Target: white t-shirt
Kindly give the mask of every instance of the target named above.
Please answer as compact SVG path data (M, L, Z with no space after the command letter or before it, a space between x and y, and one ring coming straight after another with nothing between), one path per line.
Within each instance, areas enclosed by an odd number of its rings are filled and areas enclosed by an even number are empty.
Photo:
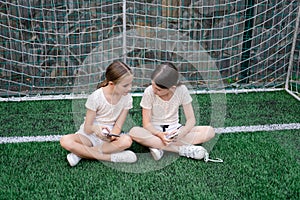
M128 110L132 108L132 98L131 94L127 94L126 96L122 96L118 103L115 105L110 104L106 99L103 92L102 88L99 88L90 95L89 96L85 104L86 108L96 112L96 117L95 122L97 122L100 124L113 126L121 113L124 109L128 109Z
M175 124L179 123L179 106L184 105L185 105L192 102L192 99L186 86L182 85L177 86L173 95L169 101L165 101L163 100L158 96L154 94L153 90L151 85L145 89L144 94L141 101L140 106L146 109L151 109L152 115L151 121L153 125L168 125Z

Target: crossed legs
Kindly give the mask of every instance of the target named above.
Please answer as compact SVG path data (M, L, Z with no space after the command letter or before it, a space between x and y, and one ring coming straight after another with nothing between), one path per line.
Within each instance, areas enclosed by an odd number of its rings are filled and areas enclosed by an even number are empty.
M142 145L147 147L160 149L173 152L177 152L179 151L179 147L183 145L189 145L200 144L208 141L214 137L215 133L214 129L210 126L195 126L190 132L183 137L177 140L176 142L170 143L170 145L164 145L163 143L159 137L155 136L147 130L141 127L134 127L130 130L129 134L132 138L133 140Z
M60 141L61 146L67 150L73 153L82 158L91 159L93 159L105 161L111 161L111 154L113 153L120 152L130 147L132 143L132 139L127 135L122 135L118 138L115 140L111 142L104 142L101 144L97 146L93 146L90 140L86 137L80 134L70 134L62 137Z

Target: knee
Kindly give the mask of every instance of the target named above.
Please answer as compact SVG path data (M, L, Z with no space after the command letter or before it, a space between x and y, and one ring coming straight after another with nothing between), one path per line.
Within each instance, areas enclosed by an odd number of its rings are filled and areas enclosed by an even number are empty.
M213 139L211 138L215 137L215 130L212 126L208 126L207 131L208 139Z
M132 140L130 136L128 135L122 135L120 138L119 142L118 145L119 143L119 148L124 149L129 148L132 144Z
M131 128L131 130L129 132L129 136L133 138L136 138L141 131L143 129L140 127L135 127Z
M70 151L72 146L73 146L72 143L73 145L73 140L71 139L69 135L64 135L66 136L62 136L60 140L60 145L65 149L69 151Z

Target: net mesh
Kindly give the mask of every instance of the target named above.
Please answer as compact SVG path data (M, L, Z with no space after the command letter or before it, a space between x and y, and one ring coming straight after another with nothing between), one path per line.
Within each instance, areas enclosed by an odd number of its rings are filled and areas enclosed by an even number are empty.
M296 99L300 100L300 47L299 49L300 43L300 32L299 29L297 33L296 31L295 45L294 43L295 48L294 49L293 58L290 63L286 85L286 88L289 93L293 95ZM298 27L300 27L300 19L298 19L299 21ZM299 12L300 14L300 10L299 8Z
M114 60L123 60L133 68L135 75L133 92L142 91L150 82L150 74L157 64L167 61L171 61L177 65L181 74L181 81L187 83L188 87L198 91L204 90L236 89L240 90L278 88L283 88L286 81L294 38L297 32L296 26L299 4L298 0L238 0L234 1L224 0L200 1L176 0L138 0L134 1L84 0L0 0L0 94L2 98L13 97L74 94L89 93L94 90L98 82L104 78L103 74L107 65ZM290 87L299 89L299 35L295 45Z

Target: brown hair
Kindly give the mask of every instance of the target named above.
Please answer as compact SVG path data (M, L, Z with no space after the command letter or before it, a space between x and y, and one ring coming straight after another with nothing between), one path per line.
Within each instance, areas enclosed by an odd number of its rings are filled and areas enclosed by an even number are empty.
M153 73L152 74L151 78L157 86L163 89L168 89L179 84L178 80L179 78L179 73L177 68L171 63L168 62L164 63L160 64L162 65L157 66Z
M132 75L132 72L128 65L121 61L113 61L107 68L105 74L105 80L101 82L97 85L97 89L103 87L107 86L109 82L110 81L111 81L115 84L117 84L124 76L128 75Z

